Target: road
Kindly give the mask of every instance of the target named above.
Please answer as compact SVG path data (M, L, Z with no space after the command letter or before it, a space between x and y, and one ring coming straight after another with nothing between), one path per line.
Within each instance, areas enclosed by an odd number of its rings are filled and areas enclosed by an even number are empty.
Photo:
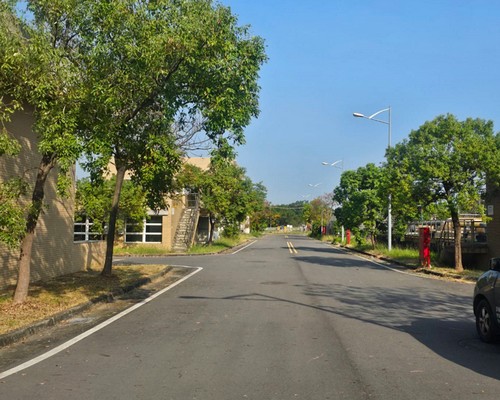
M30 367L2 379L0 385L0 399L205 399L209 400L242 399L353 399L497 399L500 394L500 345L486 345L477 340L471 306L473 285L418 276L398 267L382 265L308 238L299 236L271 235L263 238L233 255L128 259L134 263L164 263L204 268L184 281L149 302L53 356ZM18 363L28 360L30 355L23 351Z

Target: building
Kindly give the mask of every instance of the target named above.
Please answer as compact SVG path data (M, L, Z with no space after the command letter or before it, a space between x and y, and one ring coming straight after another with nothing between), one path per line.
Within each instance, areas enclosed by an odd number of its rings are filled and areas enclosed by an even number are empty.
M74 242L75 180L75 175L73 170L71 188L68 198L61 198L56 194L57 168L53 169L50 173L46 183L45 198L45 206L40 216L36 229L32 252L31 267L31 280L35 281L86 269L94 264L102 265L104 258L104 242L87 239ZM21 153L16 156L9 156L5 155L0 157L0 183L14 177L23 177L32 187L36 176L36 170L39 164L41 156L37 149L37 138L32 128L34 122L32 109L26 106L24 111L19 111L14 114L11 122L6 125L8 132L21 143ZM19 254L17 250L10 250L5 245L0 244L1 259L0 276L0 288L15 284L17 280L17 265Z
M203 242L207 239L209 226L208 219L201 208L196 194L182 192L166 200L167 208L158 212L152 210L148 210L148 218L139 224L135 221L127 221L121 239L124 244L147 244L162 247L166 249L180 252L185 251L195 242ZM196 158L185 158L183 162L191 164L203 170L207 170L210 166L210 158L200 157ZM109 175L116 175L116 169L112 162L109 166ZM125 179L130 179L130 174L126 173Z

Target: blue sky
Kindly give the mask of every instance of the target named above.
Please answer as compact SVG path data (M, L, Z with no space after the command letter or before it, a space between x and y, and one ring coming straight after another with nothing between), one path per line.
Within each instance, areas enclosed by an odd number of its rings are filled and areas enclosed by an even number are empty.
M451 113L462 119L469 117L493 120L498 131L500 123L500 0L422 0L418 1L394 0L221 0L222 4L230 6L234 14L238 15L240 25L250 24L252 33L265 38L269 60L261 72L260 116L246 128L247 144L238 148L238 161L254 182L262 181L268 190L268 199L274 204L290 203L297 200L310 199L332 191L339 181L342 170L321 165L322 161L344 160L344 169L355 169L370 162L377 164L383 162L388 140L388 125L353 117L353 111L367 115L392 106L392 144L400 142L425 122L441 114ZM389 114L383 112L378 118L386 120ZM307 185L321 183L313 189Z

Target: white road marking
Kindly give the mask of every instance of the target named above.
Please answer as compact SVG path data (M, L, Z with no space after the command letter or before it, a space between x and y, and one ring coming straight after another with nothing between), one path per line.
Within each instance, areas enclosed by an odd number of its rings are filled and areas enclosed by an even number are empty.
M0 379L3 379L7 377L30 367L53 356L86 338L121 318L158 297L159 296L183 282L202 270L204 269L200 267L194 267L174 265L172 266L177 267L194 269L196 270L167 287L147 298L123 311L118 314L70 340L39 356L33 359L19 365L4 372L0 373Z
M415 274L405 271L390 267L386 265L373 260L373 258L367 255L365 256L354 253L349 251L342 248L340 248L344 253L352 255L363 260L368 261L374 264L382 267L391 271L400 273L402 274L415 276Z
M232 254L232 255L236 254L241 251L249 247L255 243L257 242L255 241L252 242L245 246L237 250L230 254Z

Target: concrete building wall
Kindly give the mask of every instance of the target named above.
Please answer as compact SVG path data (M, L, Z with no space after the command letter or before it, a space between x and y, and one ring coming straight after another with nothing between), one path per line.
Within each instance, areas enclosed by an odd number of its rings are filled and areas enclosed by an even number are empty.
M73 182L68 197L64 198L59 197L56 192L57 168L54 168L50 173L46 183L45 192L45 206L40 216L36 230L32 253L31 268L31 276L32 282L38 280L82 270L94 263L102 263L103 247L104 242L73 244L73 236L75 185L75 170L72 171ZM15 114L12 120L7 126L9 133L19 141L22 148L20 154L16 156L0 156L0 183L10 178L23 177L30 185L27 197L21 200L25 205L31 195L31 191L35 181L37 169L41 157L37 150L37 138L32 130L33 120L31 109L27 108ZM18 250L10 250L5 246L0 244L1 257L0 280L0 287L15 284L17 277L17 268Z

